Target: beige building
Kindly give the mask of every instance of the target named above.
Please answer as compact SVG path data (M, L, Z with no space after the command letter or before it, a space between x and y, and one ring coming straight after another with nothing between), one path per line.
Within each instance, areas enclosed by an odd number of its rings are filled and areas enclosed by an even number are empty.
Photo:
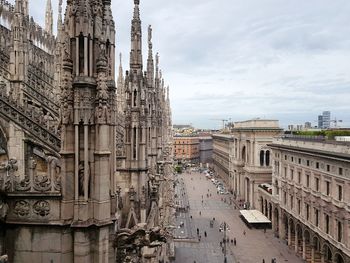
M233 141L229 151L230 165L229 169L230 173L229 177L230 179L229 183L238 199L244 200L249 208L254 208L258 207L258 185L271 182L272 171L271 152L267 145L272 142L273 137L279 135L282 131L277 120L271 120L255 119L246 121L234 123L234 127L232 130Z
M264 190L260 191L260 208L265 214L273 212L272 218L273 228L277 236L282 239L304 259L308 262L339 263L350 262L350 205L350 144L346 142L326 141L318 138L294 137L284 137L275 139L269 146L272 150L271 160L274 165L272 183L272 196Z
M227 186L229 186L229 190L232 190L232 176L230 173L230 162L229 153L233 146L233 136L228 134L215 134L211 137L213 137L213 167L216 174L218 176L224 181Z

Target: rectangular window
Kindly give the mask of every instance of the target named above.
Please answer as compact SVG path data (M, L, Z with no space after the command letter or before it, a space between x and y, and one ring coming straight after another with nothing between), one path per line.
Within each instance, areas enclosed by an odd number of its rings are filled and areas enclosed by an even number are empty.
M291 177L291 180L294 180L294 170L292 168L290 171L291 175L290 173Z
M306 176L306 187L308 187L309 189L310 185L310 176L308 173Z
M301 164L301 158L299 158L298 161L299 164Z
M302 200L298 199L297 204L298 215L300 215L301 211L301 201Z
M290 207L292 211L294 208L294 198L291 194L290 197Z
M316 169L319 169L319 162L316 162Z
M287 175L287 169L288 168L284 167L284 176L286 179Z
M329 215L326 214L325 217L325 231L328 235L329 233L329 232L330 226L329 228L330 224Z
M337 221L337 240L338 242L342 242L342 228L343 230L342 223L339 221Z
M300 185L301 181L301 172L299 170L298 175L298 182Z
M307 160L307 166L310 166L310 162L311 161Z
M328 181L326 181L326 195L329 196L330 194L330 182Z
M340 185L338 185L338 200L341 201L342 201L343 197L343 187Z
M318 228L319 224L319 210L315 208L315 224Z
M318 191L319 191L319 178L315 178L315 190Z
M294 161L294 157L292 155L291 160L293 163Z
M306 214L306 219L309 220L309 211L310 213L309 209L309 205L307 203L306 206L306 212L305 210Z
M339 175L343 175L343 168L339 167L338 171Z
M284 196L284 201L283 199L285 206L287 202L287 195L285 191L283 192Z
M287 155L283 156L285 157L285 160L287 160Z
M330 170L330 165L327 165L327 172L331 171Z

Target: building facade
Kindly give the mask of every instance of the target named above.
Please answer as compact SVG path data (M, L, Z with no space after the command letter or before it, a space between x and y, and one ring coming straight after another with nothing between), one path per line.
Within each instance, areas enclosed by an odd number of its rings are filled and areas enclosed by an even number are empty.
M274 167L272 181L272 195L261 195L262 208L266 205L273 214L272 217L273 229L278 237L286 241L289 246L307 262L339 263L350 262L350 220L349 206L350 202L350 146L348 142L328 141L302 137L283 137L274 139L273 143L268 146L272 149L272 160Z
M157 56L154 70L152 47L152 27L148 31L148 53L147 70L143 71L140 10L140 0L134 0L134 13L131 25L130 69L124 74L120 64L118 82L115 81L115 26L111 9L111 0L90 1L76 0L67 2L64 19L62 19L63 0L59 1L57 28L57 36L53 35L53 14L50 0L47 1L45 29L36 24L29 15L28 0L16 0L14 5L4 0L0 0L0 191L0 255L8 254L10 262L24 262L29 260L35 262L124 262L137 259L143 262L167 261L173 256L171 226L173 222L174 209L172 204L173 186L171 166L172 156L172 133L169 88L165 87ZM146 239L150 236L156 236L157 240Z
M186 162L193 164L198 164L200 159L200 153L199 155L200 149L199 138L196 136L174 136L174 154L175 160L179 161Z
M203 166L208 166L212 163L213 147L213 139L211 136L201 137L203 136L199 137L199 160L200 164L205 165Z
M213 168L217 176L218 176L225 182L228 187L229 185L229 190L233 189L232 188L232 180L230 172L230 156L229 158L230 149L232 149L233 145L233 137L232 135L224 134L215 134L211 137L213 137Z
M237 198L245 201L248 208L257 208L259 197L258 193L259 185L271 182L272 172L271 152L267 145L272 142L273 137L278 135L283 131L279 126L278 121L274 120L267 120L257 119L234 123L234 127L232 130L233 142L230 148L230 166L229 170L230 176L230 186L233 190Z

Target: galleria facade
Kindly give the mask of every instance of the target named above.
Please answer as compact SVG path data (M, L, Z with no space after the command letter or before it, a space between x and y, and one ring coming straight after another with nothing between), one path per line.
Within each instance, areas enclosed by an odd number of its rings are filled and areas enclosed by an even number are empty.
M234 194L237 200L244 202L246 208L260 210L272 223L272 229L276 237L281 239L307 263L350 263L350 255L350 151L349 142L317 137L283 135L277 121L256 119L236 123L229 134L217 134L213 136L214 151L213 156L213 163L215 171L226 183Z
M14 5L4 0L0 1L0 256L6 253L11 262L168 262L174 255L172 232L174 209L173 201L172 154L172 126L169 89L165 84L159 65L159 55L153 56L152 27L148 28L148 47L147 66L143 66L142 37L139 0L134 0L134 11L131 23L131 46L129 68L124 75L120 59L119 72L115 67L116 47L115 43L116 31L111 9L111 0L67 0L64 20L62 16L62 0L59 1L59 11L57 25L57 36L53 36L53 14L50 0L46 3L45 28L41 28L29 15L28 0L16 0Z

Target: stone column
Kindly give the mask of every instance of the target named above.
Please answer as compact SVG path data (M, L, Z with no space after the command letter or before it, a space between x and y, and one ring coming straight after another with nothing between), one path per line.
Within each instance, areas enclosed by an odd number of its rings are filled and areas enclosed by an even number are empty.
M288 245L291 246L291 227L289 222L288 225Z
M89 144L88 129L88 125L84 125L84 200L86 201L88 200L89 184ZM86 38L85 39L86 41ZM86 65L87 67L87 64Z
M304 261L306 258L306 246L305 235L303 232L302 241L302 257Z
M295 228L295 245L294 243L295 253L299 252L298 251L298 232Z
M315 248L313 244L311 247L311 263L314 263L315 257Z
M323 253L322 249L320 253L321 255L321 263L325 263L324 251Z
M74 185L75 193L75 200L78 200L79 198L79 126L77 125L75 125L75 187Z

